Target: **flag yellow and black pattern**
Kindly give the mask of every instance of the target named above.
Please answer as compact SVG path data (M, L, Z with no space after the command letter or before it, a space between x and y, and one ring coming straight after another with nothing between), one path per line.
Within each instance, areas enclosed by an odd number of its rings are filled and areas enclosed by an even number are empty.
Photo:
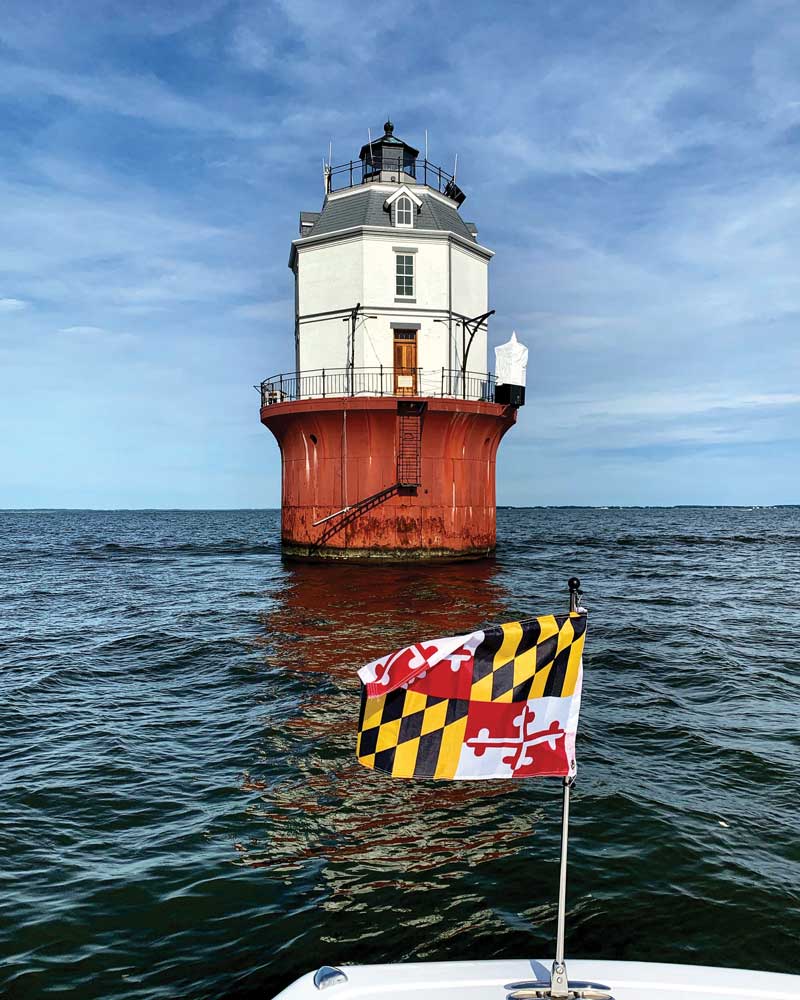
M468 711L468 700L430 695L417 690L401 688L388 694L370 699L362 691L357 750L357 757L363 765L390 773L396 777L453 778L463 743Z
M374 698L367 698L363 687L356 755L362 765L405 778L452 778L456 771L464 742L471 705L477 707L482 703L516 703L544 697L566 698L574 694L579 679L587 616L575 613L559 616L544 616L485 629L472 661L455 673L448 662L439 663L407 688L400 688Z
M484 640L475 652L470 700L512 703L542 697L569 697L574 693L579 674L586 630L586 614L572 614L560 616L551 615L507 624L486 631Z

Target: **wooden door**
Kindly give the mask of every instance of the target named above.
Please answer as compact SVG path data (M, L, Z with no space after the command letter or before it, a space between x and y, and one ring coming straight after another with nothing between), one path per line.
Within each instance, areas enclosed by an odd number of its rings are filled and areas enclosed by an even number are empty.
M417 338L415 330L395 330L394 339L394 394L400 396L415 396L417 392Z

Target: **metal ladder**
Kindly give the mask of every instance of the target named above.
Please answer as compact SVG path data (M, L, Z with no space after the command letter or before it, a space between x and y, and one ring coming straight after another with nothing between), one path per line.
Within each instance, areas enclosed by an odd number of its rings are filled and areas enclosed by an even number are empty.
M402 487L418 487L421 483L421 446L422 416L427 404L419 401L398 401L397 410L398 441L397 448L397 484Z

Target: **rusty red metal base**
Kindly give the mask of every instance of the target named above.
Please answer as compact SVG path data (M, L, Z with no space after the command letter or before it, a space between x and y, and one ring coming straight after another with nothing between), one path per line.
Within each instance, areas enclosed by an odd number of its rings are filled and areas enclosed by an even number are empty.
M261 420L275 435L282 453L282 544L284 555L294 558L404 561L476 559L491 555L496 545L495 460L500 440L516 419L516 408L492 403L452 399L426 399L421 421L419 486L398 485L398 400L393 397L337 397L272 404L261 409Z

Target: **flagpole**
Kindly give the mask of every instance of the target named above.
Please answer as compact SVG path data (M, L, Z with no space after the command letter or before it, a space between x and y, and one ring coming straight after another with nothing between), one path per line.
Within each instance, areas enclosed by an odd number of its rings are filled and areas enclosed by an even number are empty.
M551 988L550 995L554 998L566 998L568 994L568 984L566 968L564 960L567 874L569 807L570 789L573 779L564 777L563 786L561 844L559 890L555 960L551 972Z
M568 580L568 584L570 595L570 613L577 613L579 609L579 599L582 593L580 588L581 584L580 578L573 577Z
M555 958L551 974L551 998L568 998L569 990L564 953L565 947L565 931L569 819L570 789L575 779L571 777L564 777L563 785L560 868L557 925ZM579 607L580 581L577 577L571 577L568 582L570 597L569 613L576 613Z
M559 888L557 935L555 960L558 965L564 965L565 930L567 874L569 808L570 801L569 796L572 779L564 778L563 785L560 876Z

